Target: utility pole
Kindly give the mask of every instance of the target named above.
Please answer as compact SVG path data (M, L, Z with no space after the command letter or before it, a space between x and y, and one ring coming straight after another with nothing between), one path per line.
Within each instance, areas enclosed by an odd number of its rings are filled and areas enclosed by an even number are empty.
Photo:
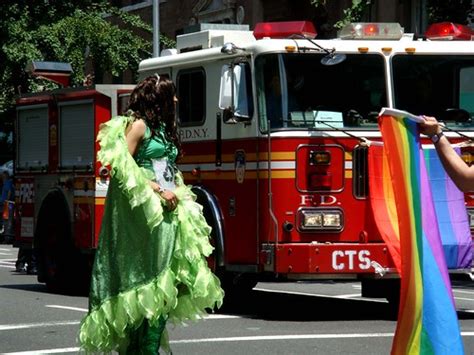
M469 11L468 10L468 14L467 21L469 26L473 29L474 29L474 0L471 0L471 7Z
M427 0L422 0L416 1L411 2L411 32L415 33L415 34L419 35L423 34L426 29L428 22L427 4Z
M159 57L160 53L160 32L159 27L160 29L159 20L160 16L159 15L159 0L153 0L153 4L152 8L153 14L153 57Z

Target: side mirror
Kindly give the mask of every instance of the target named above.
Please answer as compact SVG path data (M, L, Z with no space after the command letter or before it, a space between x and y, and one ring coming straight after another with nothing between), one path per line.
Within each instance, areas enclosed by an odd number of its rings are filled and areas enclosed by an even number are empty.
M243 122L247 123L250 121L253 114L253 99L252 95L249 64L245 62L233 63L230 65L223 65L221 73L221 78L219 102L219 108L224 110L224 122L227 123Z
M471 117L470 116L469 112L463 109L452 108L448 108L445 112L442 113L441 118L442 121L452 121L456 122L463 123L469 122Z

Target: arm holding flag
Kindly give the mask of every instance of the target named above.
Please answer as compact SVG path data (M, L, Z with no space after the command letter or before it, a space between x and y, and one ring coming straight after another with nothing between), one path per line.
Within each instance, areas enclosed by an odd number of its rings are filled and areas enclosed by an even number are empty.
M388 175L382 182L390 181L392 193L387 201L388 209L394 202L395 210L393 214L396 218L387 218L396 226L394 239L399 239L401 288L400 293L400 305L397 326L392 346L391 355L452 354L464 354L463 345L439 227L435 201L430 183L429 169L434 166L431 160L426 161L426 152L423 151L419 135L421 125L429 126L429 119L391 108L383 108L379 116L379 125L383 140L382 158L385 159ZM436 142L436 138L440 138L436 144L450 144L445 137L433 137L431 141ZM438 127L428 132L422 130L423 133L436 133L440 125L433 121L432 125ZM453 202L460 202L465 211L464 198ZM456 256L456 263L459 258L459 252ZM381 171L385 172L383 163ZM448 202L444 199L445 208ZM468 237L470 242L470 234L468 229ZM390 190L390 186L383 192Z
M443 135L440 123L434 117L422 116L425 120L420 123L420 132L432 138L435 147L442 163L447 173L459 189L464 192L474 190L474 167L469 167L455 151L448 141L447 137ZM433 139L434 135L438 137L438 139Z

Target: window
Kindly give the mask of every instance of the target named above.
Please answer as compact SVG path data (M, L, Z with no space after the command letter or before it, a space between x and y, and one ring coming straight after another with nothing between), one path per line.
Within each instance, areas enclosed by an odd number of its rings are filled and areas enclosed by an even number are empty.
M460 70L460 89L459 106L467 111L472 115L474 115L474 66L470 67L465 67Z
M191 126L202 125L205 120L206 89L205 72L203 68L196 68L194 69L183 70L179 72L177 77L178 107L178 114L180 126Z
M392 61L393 65L394 88L395 108L406 110L416 115L420 114L434 116L448 124L451 128L474 129L474 122L455 115L448 115L455 110L466 110L472 118L474 111L473 99L474 95L474 56L470 55L450 54L444 54L424 55L395 55Z
M286 54L264 54L256 58L257 106L259 113L261 131L267 131L268 120L272 129L321 129L325 130L342 128L361 129L378 129L377 122L378 113L382 107L386 106L386 92L384 58L377 54L369 54L362 56L358 54L348 54L346 60L336 65L330 66L324 65L321 60L325 54L315 54L290 53Z

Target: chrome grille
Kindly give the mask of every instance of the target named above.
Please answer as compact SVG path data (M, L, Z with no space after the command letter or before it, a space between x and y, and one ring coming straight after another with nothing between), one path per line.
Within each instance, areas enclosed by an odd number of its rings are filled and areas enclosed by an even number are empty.
M368 145L360 145L355 147L353 151L352 164L352 178L353 194L355 198L360 199L366 198L368 195Z

